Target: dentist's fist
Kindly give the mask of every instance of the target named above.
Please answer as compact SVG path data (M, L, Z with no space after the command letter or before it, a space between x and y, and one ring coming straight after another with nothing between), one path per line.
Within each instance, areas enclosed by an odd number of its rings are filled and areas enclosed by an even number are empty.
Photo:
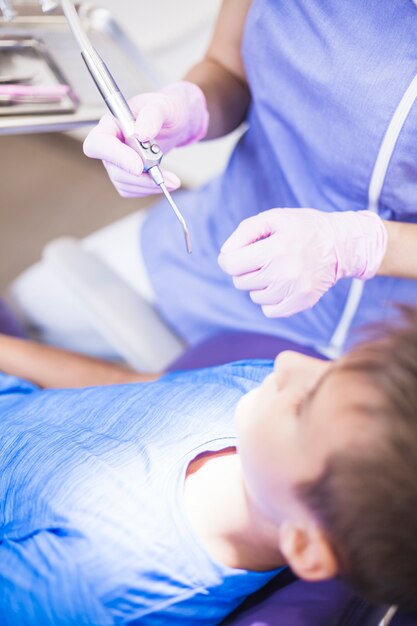
M367 280L375 275L385 254L387 239L386 229L381 219L370 211L328 213L314 209L292 208L279 208L266 211L244 220L224 244L218 259L220 267L232 277L236 289L249 291L253 303L260 304L266 317L286 317L312 307L340 278L351 277Z
M165 154L173 148L188 145L203 138L207 132L208 116L205 97L199 86L183 81L167 86L159 92L142 94L131 99L129 104L136 118L135 129L140 142L155 139ZM89 157L102 160L111 180L122 197L141 197L161 192L159 187L154 184L148 175L143 173L143 164L138 154L124 142L123 136L113 116L108 112L91 131L84 142L84 153ZM180 187L180 180L172 172L163 171L168 190L172 191Z

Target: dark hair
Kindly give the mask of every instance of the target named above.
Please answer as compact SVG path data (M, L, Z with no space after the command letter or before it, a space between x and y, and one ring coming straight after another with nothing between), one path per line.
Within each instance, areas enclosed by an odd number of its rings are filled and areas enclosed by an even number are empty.
M328 377L333 376L335 372L354 372L378 391L379 402L365 412L365 420L372 420L373 429L364 424L364 430L376 434L368 445L363 445L362 433L358 431L358 447L332 455L318 479L297 486L297 494L320 523L337 557L341 573L357 591L373 602L398 605L411 610L417 610L417 309L403 308L400 320L390 327L379 327L372 340L354 349L329 369Z

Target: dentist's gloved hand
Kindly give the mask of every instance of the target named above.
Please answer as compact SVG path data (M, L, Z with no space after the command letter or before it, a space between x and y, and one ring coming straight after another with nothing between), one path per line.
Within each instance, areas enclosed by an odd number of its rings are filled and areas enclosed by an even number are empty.
M286 317L312 307L340 278L351 277L367 280L376 274L385 254L387 242L387 232L382 220L375 214L368 211L327 213L314 209L278 208L266 211L242 221L234 232L222 246L218 261L221 268L233 277L234 284L237 289L249 291L253 302L260 305L266 317Z
M183 81L164 87L160 92L141 94L128 101L136 119L136 133L140 141L155 139L165 154L173 148L188 145L201 139L207 134L208 115L205 97L199 86L189 82ZM161 192L148 175L143 173L143 164L139 156L134 150L124 143L123 136L113 116L107 112L89 134L84 143L84 153L89 157L103 160L110 179L122 197L141 197ZM168 190L173 191L181 185L179 178L173 173L163 170Z

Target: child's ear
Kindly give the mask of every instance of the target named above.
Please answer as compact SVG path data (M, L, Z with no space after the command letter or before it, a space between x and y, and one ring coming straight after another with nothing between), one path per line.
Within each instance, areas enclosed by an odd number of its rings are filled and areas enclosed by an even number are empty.
M325 537L321 529L315 524L311 522L304 525L298 525L291 522L284 522L279 529L279 533L280 549L288 564L295 574L302 579L310 581L317 581L327 579L337 575L338 571L338 567L336 557L329 543Z

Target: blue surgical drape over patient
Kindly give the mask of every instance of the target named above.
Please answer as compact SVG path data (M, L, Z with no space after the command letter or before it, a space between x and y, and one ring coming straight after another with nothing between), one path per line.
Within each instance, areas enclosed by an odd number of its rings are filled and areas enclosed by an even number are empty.
M255 365L239 364L185 374L172 374L155 383L90 388L78 390L38 390L35 385L0 374L0 625L5 626L28 624L32 626L102 624L215 624L249 594L267 581L273 573L251 573L226 567L212 559L189 527L183 507L183 491L185 472L190 461L203 450L218 450L235 444L233 417L234 407L243 393L252 388L271 370L270 362L259 362Z

